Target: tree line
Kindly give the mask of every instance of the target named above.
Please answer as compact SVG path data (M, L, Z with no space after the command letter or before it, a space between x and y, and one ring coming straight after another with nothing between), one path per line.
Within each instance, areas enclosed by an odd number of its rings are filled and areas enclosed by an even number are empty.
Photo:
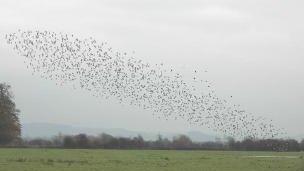
M267 151L304 151L304 139L300 142L293 139L260 139L262 140L248 138L246 139L237 141L232 138L229 138L225 141L201 142L193 142L187 135L179 135L170 140L159 135L157 139L152 141L150 140L145 140L142 136L138 135L137 137L117 137L104 133L97 136L92 136L84 134L72 135L61 135L56 136L51 139L41 139L43 138L27 139L21 138L21 125L19 119L19 115L20 111L17 109L13 99L13 94L11 90L11 86L5 83L0 83L0 145L6 147L37 147L60 148L93 148L116 149L166 149L189 150L224 150Z
M52 148L91 149L147 149L170 150L225 150L248 151L304 151L304 139L299 142L293 139L265 139L255 140L250 138L242 140L237 141L232 138L228 138L227 140L223 141L195 142L192 141L188 136L184 135L175 136L172 140L170 140L159 135L156 140L146 140L141 136L139 135L135 137L115 137L105 133L103 133L97 136L92 136L84 134L72 135L63 135L59 134L51 139L44 139L40 138L30 139L23 139L17 146L24 147L47 147Z

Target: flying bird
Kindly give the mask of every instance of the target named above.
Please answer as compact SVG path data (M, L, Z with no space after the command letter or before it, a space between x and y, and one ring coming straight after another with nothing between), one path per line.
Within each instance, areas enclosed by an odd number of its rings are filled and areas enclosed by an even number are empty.
M106 98L113 98L122 103L127 104L148 110L159 118L168 119L183 119L194 125L205 126L215 131L228 136L243 138L249 137L254 138L271 138L280 136L282 133L282 129L276 128L269 119L261 117L257 117L235 105L231 105L224 99L219 98L216 94L209 81L199 80L198 74L198 70L194 70L194 74L191 81L188 80L173 68L167 69L165 64L162 63L153 65L130 56L124 52L123 53L116 51L105 42L98 43L93 37L83 39L77 38L76 34L71 35L49 31L20 31L6 35L6 40L18 54L26 58L27 67L45 79L54 80L59 86L68 83L72 84L74 88L80 88L86 90L96 97Z

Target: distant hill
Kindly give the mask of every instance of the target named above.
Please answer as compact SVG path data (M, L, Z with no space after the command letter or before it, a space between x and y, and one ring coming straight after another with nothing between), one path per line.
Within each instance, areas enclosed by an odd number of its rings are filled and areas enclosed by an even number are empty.
M49 138L58 134L59 133L70 135L75 134L84 133L90 135L97 135L102 133L106 133L114 136L129 137L133 137L139 135L141 135L144 139L149 140L154 140L157 138L158 134L160 134L164 137L171 139L175 136L180 134L184 134L190 137L193 141L200 142L209 141L213 141L215 140L215 136L210 135L197 131L193 131L181 133L161 132L151 132L133 131L125 129L117 128L108 129L104 128L95 128L81 127L61 124L43 123L27 123L22 125L22 137L27 137L34 138L38 137L45 138Z

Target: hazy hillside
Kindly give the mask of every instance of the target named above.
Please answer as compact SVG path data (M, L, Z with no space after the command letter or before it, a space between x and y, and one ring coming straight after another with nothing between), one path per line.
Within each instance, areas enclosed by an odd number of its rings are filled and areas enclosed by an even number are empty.
M202 133L203 132L194 131L182 133L162 132L151 132L133 131L125 129L117 128L108 129L104 128L96 128L80 127L68 125L59 124L43 123L27 123L22 125L22 136L25 137L32 137L30 138L39 137L43 137L48 138L58 134L58 133L67 134L74 134L85 133L91 135L97 135L104 132L110 134L114 136L131 137L135 136L140 135L147 140L152 140L156 139L158 134L162 134L161 135L170 139L174 136L178 135L179 134L185 134L189 136L193 141L213 141L215 140L215 136L210 135Z

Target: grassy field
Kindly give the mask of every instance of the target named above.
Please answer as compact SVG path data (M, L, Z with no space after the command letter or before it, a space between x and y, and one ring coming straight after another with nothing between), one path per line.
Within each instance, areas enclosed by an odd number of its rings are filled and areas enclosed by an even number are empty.
M287 153L253 152L233 152L211 151L169 151L147 150L74 150L52 149L0 149L0 171L88 171L94 170L99 171L172 171L257 171L304 171L304 153Z

